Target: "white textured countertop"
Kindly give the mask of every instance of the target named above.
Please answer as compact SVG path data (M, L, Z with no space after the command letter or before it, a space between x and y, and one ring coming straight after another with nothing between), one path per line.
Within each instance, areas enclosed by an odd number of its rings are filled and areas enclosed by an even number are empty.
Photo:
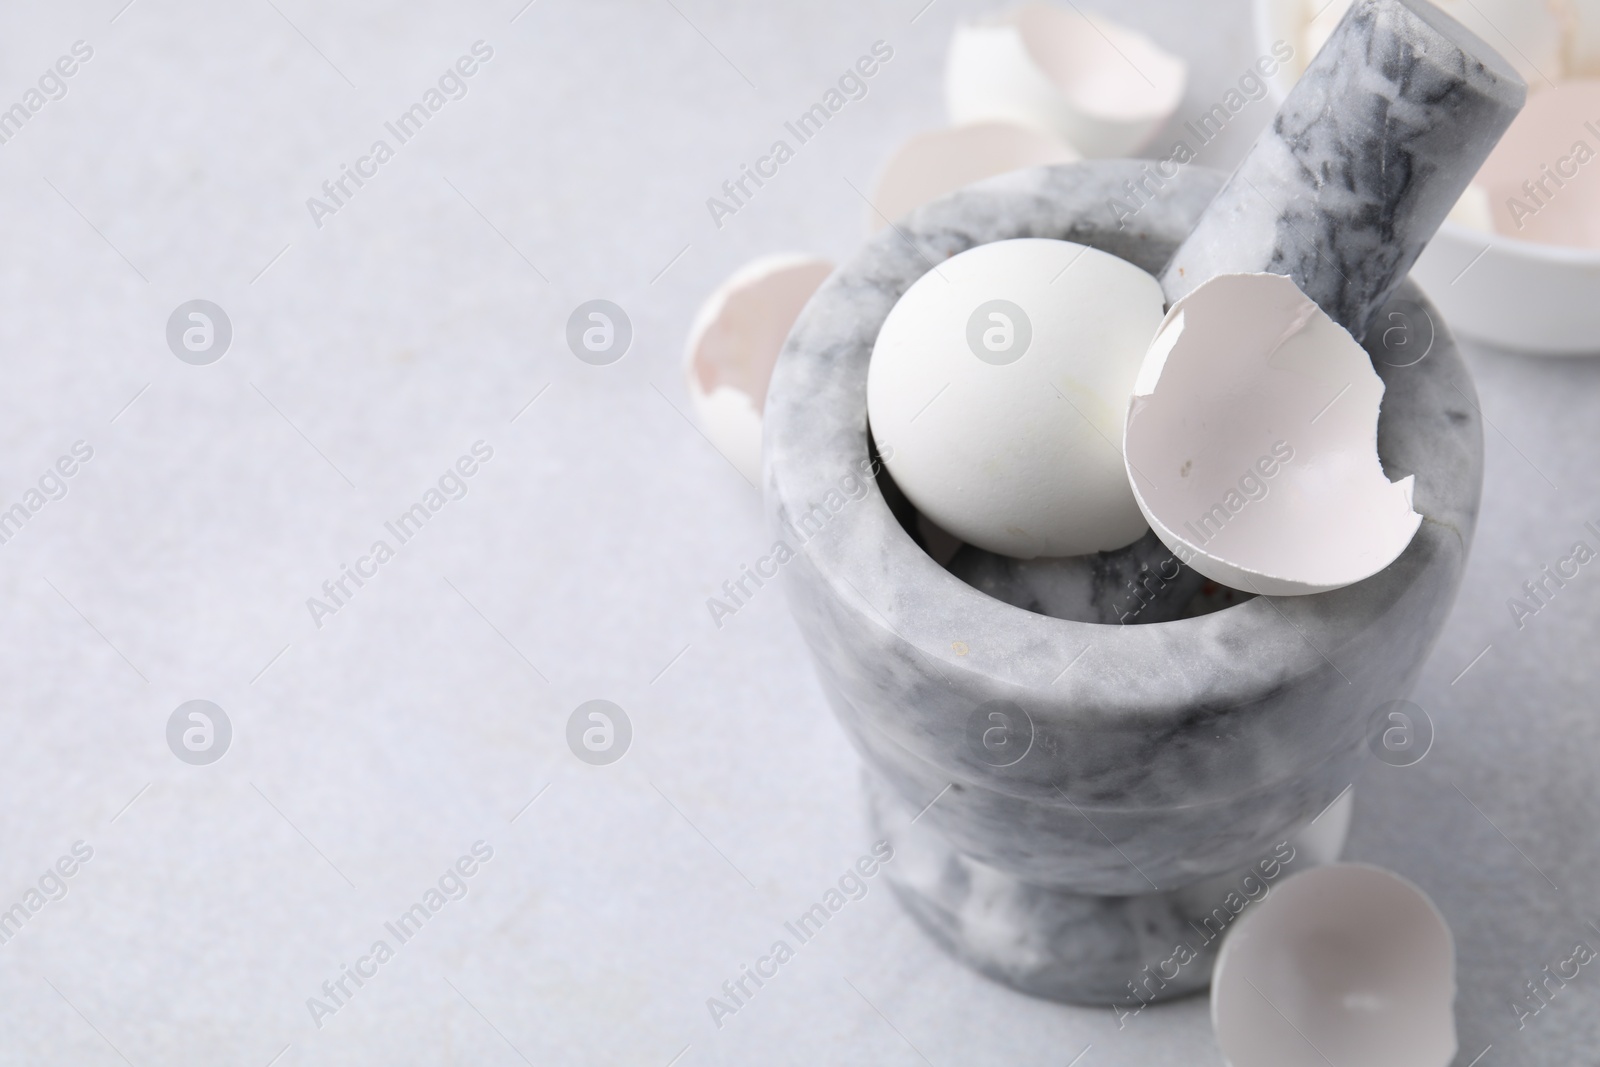
M1147 1010L1119 1032L1112 1012L1032 1002L960 969L924 939L875 878L718 1029L705 1006L866 853L853 754L829 715L776 587L715 628L704 601L768 547L753 489L689 426L677 361L694 306L718 281L755 254L791 250L844 258L864 234L863 190L899 139L941 123L939 68L958 0L757 5L691 0L389 6L100 0L0 14L0 109L20 101L78 40L93 50L0 148L0 511L20 502L30 517L0 545L0 907L39 905L0 946L0 1064L639 1064L1132 1065L1219 1063L1203 998ZM1519 1032L1512 1004L1542 967L1597 945L1595 650L1600 574L1587 567L1519 630L1506 602L1600 520L1600 363L1541 361L1470 351L1489 423L1486 500L1465 592L1415 695L1438 729L1434 751L1407 770L1376 765L1358 787L1349 856L1393 867L1434 895L1458 937L1462 1064L1572 1065L1600 1043L1600 975L1586 968ZM1195 61L1181 120L1209 108L1255 57L1246 5L1138 1L1115 12ZM852 103L719 228L704 203L880 39L894 52ZM568 715L595 697L616 701L632 720L632 749L613 766L587 767L566 746ZM564 346L568 314L594 297L623 306L635 335L620 363L590 367ZM190 366L167 348L168 316L196 297L221 306L234 336L220 362ZM167 748L168 717L193 698L224 708L233 736L221 761L192 767ZM1271 110L1252 103L1200 161L1229 166ZM420 132L387 130L464 55ZM315 214L306 205L345 164L369 174ZM420 502L429 519L402 539L385 526ZM370 975L329 995L346 965ZM369 575L329 595L347 564ZM389 930L417 902L428 916Z

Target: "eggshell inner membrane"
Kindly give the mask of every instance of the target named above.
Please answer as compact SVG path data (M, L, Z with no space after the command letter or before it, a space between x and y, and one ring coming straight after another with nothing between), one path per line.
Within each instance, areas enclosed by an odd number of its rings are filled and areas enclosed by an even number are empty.
M1176 303L1161 324L1134 386L1123 441L1128 474L1141 510L1164 543L1201 574L1237 589L1271 595L1303 595L1348 585L1381 571L1405 549L1422 519L1411 507L1412 478L1389 482L1376 451L1377 420L1384 388L1363 348L1285 277L1271 274L1241 274L1216 277Z
M868 226L874 232L918 207L966 185L1010 171L1032 166L1072 162L1080 156L1057 138L1035 128L1004 122L983 122L925 133L909 139L892 155L878 180Z
M1013 12L1008 19L1019 30L1030 57L1075 107L1088 114L1120 119L1168 115L1181 99L1186 77L1185 62L1164 51L1144 35L1103 18L1036 2Z
M1600 248L1600 79L1570 82L1530 94L1527 104L1481 168L1475 182L1486 189L1495 230L1512 237L1554 245Z
M1211 1008L1217 1041L1230 1067L1325 1067L1329 1063L1384 1067L1447 1067L1457 1051L1453 1004L1455 993L1453 938L1437 908L1419 888L1389 871L1361 864L1332 864L1293 875L1246 909L1223 945L1212 981Z
M756 410L761 411L778 353L801 310L833 268L830 262L803 256L772 256L755 260L731 276L703 305L692 328L689 349L690 371L701 392L709 394L720 387L729 387L749 397Z

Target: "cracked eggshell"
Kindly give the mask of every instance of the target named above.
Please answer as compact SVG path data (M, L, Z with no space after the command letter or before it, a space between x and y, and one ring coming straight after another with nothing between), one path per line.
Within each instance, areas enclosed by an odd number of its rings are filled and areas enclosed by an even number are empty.
M1078 161L1078 153L1052 135L1038 129L1009 122L982 122L919 134L902 144L888 160L879 178L868 217L870 231L875 232L926 203L969 184L1010 171L1033 166Z
M697 421L708 438L753 484L760 485L762 416L768 386L778 354L801 310L834 267L826 261L801 254L765 256L746 264L712 293L695 316L686 347L685 366L688 390Z
M1467 194L1480 190L1478 203L1464 218L1465 196L1418 260L1412 276L1433 299L1454 332L1521 353L1570 356L1595 354L1600 348L1600 247L1600 144L1590 127L1600 123L1600 80L1590 78L1530 92L1527 104L1482 166Z
M1135 374L1162 315L1163 295L1154 277L1117 256L1070 242L1026 237L979 245L939 264L914 283L892 308L877 337L867 376L867 408L874 439L888 449L885 462L893 480L923 515L961 541L1016 559L1075 555L1124 547L1143 535L1147 526L1129 486L1120 451L1120 432Z
M1489 191L1482 185L1475 181L1468 185L1447 216L1447 220L1467 228L1483 233L1494 233L1493 207Z
M1289 877L1244 912L1223 943L1212 979L1211 1014L1216 1038L1229 1067L1325 1067L1329 1063L1384 1067L1448 1067L1458 1049L1453 1008L1456 989L1454 941L1442 915L1425 893L1409 881L1378 867L1349 863L1314 868Z
M1494 231L1507 236L1548 245L1600 250L1600 162L1596 162L1595 140L1585 124L1600 120L1600 80L1588 79L1564 83L1559 87L1530 94L1526 105L1482 166L1474 182L1484 187Z
M1059 136L1088 158L1126 156L1143 147L1180 104L1187 82L1187 65L1143 35L1104 18L1034 2L983 21L958 26L952 36L944 71L947 111L953 124L998 120L1033 126Z
M1190 566L1223 585L1265 595L1301 595L1339 588L1378 573L1402 553L1423 519L1412 508L1413 477L1392 483L1383 473L1376 446L1379 408L1384 389L1365 350L1283 275L1238 274L1215 277L1173 305L1159 328L1135 383L1125 426L1124 449L1128 475L1141 511L1162 541Z

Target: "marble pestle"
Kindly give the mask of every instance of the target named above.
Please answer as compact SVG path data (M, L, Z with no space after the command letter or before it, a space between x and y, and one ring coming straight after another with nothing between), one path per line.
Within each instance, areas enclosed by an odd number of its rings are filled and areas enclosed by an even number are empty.
M1170 262L1161 279L1169 304L1220 273L1283 273L1360 341L1525 101L1524 80L1493 48L1426 0L1357 0ZM1185 615L1204 579L1163 555L1165 548L1150 535L1121 550L1061 559L1016 560L967 546L949 563L952 574L1007 603L1059 619L1105 623L1160 622Z
M1258 272L1286 274L1335 321L1362 340L1377 311L1384 306L1526 100L1526 82L1495 49L1426 0L1359 0L1348 11L1265 130L1171 260L1161 279L1169 304L1218 274Z

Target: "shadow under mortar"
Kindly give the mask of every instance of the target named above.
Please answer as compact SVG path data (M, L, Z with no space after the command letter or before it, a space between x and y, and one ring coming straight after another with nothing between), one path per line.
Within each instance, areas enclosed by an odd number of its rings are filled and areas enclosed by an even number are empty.
M874 459L865 406L868 363L880 326L897 300L933 264L980 244L1025 236L1077 241L1121 257L1154 274L1163 269L1223 184L1221 172L1189 166L1121 227L1111 204L1141 164L1107 160L1025 170L958 191L878 235L824 284L801 315L776 366L765 413L764 492L770 522L797 553L784 570L789 599L831 707L865 761L869 812L876 831L894 844L898 862L885 868L903 904L935 940L973 968L1029 994L1070 1002L1133 1005L1205 988L1221 937L1206 939L1207 918L1288 842L1298 841L1297 864L1335 859L1343 833L1307 828L1356 778L1366 757L1371 713L1408 693L1450 609L1466 560L1482 486L1482 434L1473 384L1442 319L1412 283L1401 285L1391 303L1428 319L1435 337L1427 358L1403 367L1387 363L1375 337L1366 346L1385 385L1377 447L1389 479L1415 475L1414 507L1425 519L1405 553L1381 573L1344 589L1309 596L1253 599L1200 617L1129 626L1063 621L1013 607L966 585L930 558L877 484L809 534L797 534L801 517ZM1000 708L1025 756L999 768L979 739ZM1195 953L1170 979L1150 976L1182 943Z

